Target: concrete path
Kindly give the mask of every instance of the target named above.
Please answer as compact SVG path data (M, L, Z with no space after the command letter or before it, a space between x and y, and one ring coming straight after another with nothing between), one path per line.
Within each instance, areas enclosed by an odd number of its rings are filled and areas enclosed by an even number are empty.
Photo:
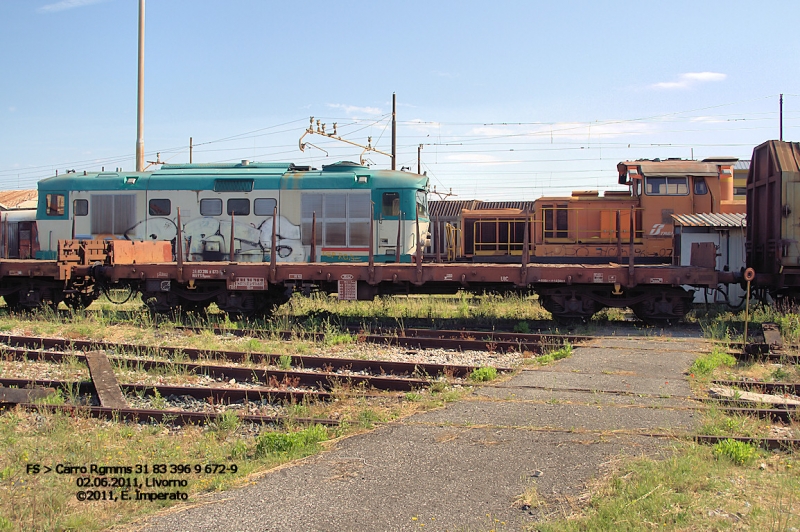
M253 485L201 498L201 503L153 517L133 528L148 531L387 531L432 530L438 531L519 530L532 525L544 515L566 514L585 490L585 482L601 472L604 464L622 456L669 453L670 439L647 434L683 433L693 426L694 405L684 373L699 352L707 348L702 340L643 337L610 337L575 348L572 356L547 367L522 371L520 375L495 386L481 388L466 399L442 409L406 418L368 433L340 441L330 451L269 473ZM533 490L549 504L543 510L523 509L517 499L527 490Z

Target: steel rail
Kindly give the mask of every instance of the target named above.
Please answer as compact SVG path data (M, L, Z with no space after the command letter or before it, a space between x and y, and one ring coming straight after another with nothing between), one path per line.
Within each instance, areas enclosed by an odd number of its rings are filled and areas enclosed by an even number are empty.
M770 345L765 343L752 343L744 344L740 342L728 344L729 348L729 352L739 360L763 360L796 364L800 363L800 355L792 354L781 351L772 351Z
M796 450L800 449L800 439L767 438L755 437L729 436L697 435L692 438L698 443L715 444L727 440L733 440L756 445L767 450Z
M472 330L444 330L415 328L395 329L389 328L366 332L357 327L347 327L348 331L357 336L358 341L372 343L424 349L429 348L441 348L445 349L507 352L528 352L541 353L550 348L558 348L566 342L574 343L594 339L592 336L537 333L522 333ZM215 327L209 328L186 326L177 326L175 329L196 332L211 331L216 335L229 334L240 337L246 336L263 337L278 336L285 340L289 340L306 337L318 341L324 340L325 334L316 332L272 331L261 329L235 329Z
M6 335L0 335L0 342L7 345L35 349L65 349L92 350L99 349L148 354L155 352L184 356L191 360L206 359L222 359L236 363L251 362L269 365L278 365L282 355L243 352L239 351L219 351L190 348L158 347L97 341L74 340ZM406 375L421 374L433 376L442 375L464 378L477 368L475 366L427 363L384 361L302 355L290 355L293 365L305 368L321 368L333 370L367 371L391 375ZM507 372L513 369L498 367L498 371Z
M742 415L753 416L765 419L770 419L776 421L781 421L785 423L790 423L794 417L798 416L798 411L794 408L754 408L744 407L722 406L718 406L716 410L731 415Z
M18 403L17 406L30 410L45 410L51 412L59 412L77 416L84 415L116 421L121 420L137 422L150 422L167 423L175 425L200 424L214 423L221 414L215 414L177 410L133 409L115 409L97 406L85 406L55 405L28 403ZM330 426L336 426L340 424L339 420L323 418L298 418L286 416L264 416L248 414L238 416L239 421L260 424L279 424L290 420L295 423L306 424L320 424Z
M729 387L733 387L745 390L760 390L767 394L789 394L796 395L800 394L800 383L786 382L743 381L731 380L712 380L711 384Z
M285 390L261 387L255 388L247 388L179 386L144 384L120 383L119 387L124 392L151 396L158 392L162 397L175 396L190 396L199 400L210 400L209 404L222 405L239 402L267 400L271 403L284 402L323 401L329 400L335 395L327 391L305 390ZM72 381L44 379L0 378L0 386L23 388L27 386L35 386L48 387L65 390L71 390L79 394L96 394L95 386L92 381ZM357 396L364 397L364 393Z
M213 378L228 380L232 378L242 382L262 382L272 387L289 386L294 387L301 386L329 390L338 386L372 388L383 390L405 392L427 387L430 383L427 379L416 378L342 374L324 371L295 371L227 366L181 362L148 360L144 359L110 356L109 360L119 365L123 365L144 371L162 369L184 373L203 374ZM16 359L34 358L43 361L61 363L68 357L74 357L79 360L85 360L84 354L77 354L25 349L6 348L0 355L11 355Z

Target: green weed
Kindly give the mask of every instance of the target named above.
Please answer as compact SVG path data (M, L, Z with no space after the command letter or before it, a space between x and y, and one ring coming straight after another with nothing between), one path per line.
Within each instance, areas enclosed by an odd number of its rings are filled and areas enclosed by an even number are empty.
M542 356L530 359L531 363L539 365L546 365L561 359L571 356L574 347L569 342L565 342L562 346Z
M236 431L242 423L236 410L228 409L219 414L214 422L209 425L210 429L216 433L219 438L225 439Z
M721 366L733 367L736 363L736 358L717 347L716 346L711 353L701 356L695 360L690 369L690 373L696 377L702 378L710 376L714 370Z
M527 321L522 321L524 322L518 322L518 323L514 325L513 331L517 333L528 334L530 333L530 327Z
M469 379L476 382L482 382L494 380L497 376L498 373L496 368L487 366L474 369L469 376Z
M791 378L791 373L785 369L781 366L782 367L778 367L771 372L771 376L773 380L778 381L782 381Z
M359 412L357 419L358 425L366 429L372 429L375 423L380 421L380 415L369 407Z
M278 367L283 370L290 370L292 366L292 355L281 355L278 359Z
M257 458L263 457L269 454L278 454L296 456L305 456L316 451L319 443L328 439L328 434L326 429L321 425L315 425L300 431L287 433L275 432L268 432L261 435L257 438L254 453Z
M577 515L533 525L525 530L548 532L622 531L631 532L643 530L789 530L800 525L796 504L797 494L800 489L800 477L793 466L794 459L774 455L769 459L776 469L769 474L754 468L744 468L727 459L714 460L715 452L711 447L688 444L675 449L666 460L656 460L645 458L627 462L622 469L592 487L590 503Z
M58 389L53 393L43 398L34 401L35 404L50 405L64 405L66 402L62 390Z
M153 395L151 399L151 404L154 409L158 410L162 410L166 408L167 402L165 398L163 398L159 391L156 389L153 390Z
M738 465L745 465L752 462L757 455L757 449L752 445L748 443L731 439L727 439L718 443L713 446L713 454L718 459L725 458Z

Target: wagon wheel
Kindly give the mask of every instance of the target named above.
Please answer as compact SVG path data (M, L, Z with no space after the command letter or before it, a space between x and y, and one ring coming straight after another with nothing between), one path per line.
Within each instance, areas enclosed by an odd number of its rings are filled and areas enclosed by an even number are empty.
M228 292L224 294L217 300L217 304L222 311L228 313L232 319L243 319L247 320L258 319L269 319L272 315L277 307L287 302L290 298L285 292L282 287L270 287L266 292Z
M668 327L682 320L692 307L693 296L682 289L679 289L668 292L664 292L653 297L630 306L634 313L640 320L650 325L658 327Z
M167 292L142 292L142 301L148 309L153 317L170 313L179 308L178 301L174 294Z
M560 324L567 326L572 326L584 324L592 317L597 310L597 303L591 298L583 294L559 290L539 292L539 301L543 308L552 314L554 320Z
M93 303L96 298L93 293L88 293L79 291L69 293L65 293L63 301L67 307L73 310L79 310L84 309Z
M115 286L114 288L104 287L103 293L111 303L120 305L129 301L133 296L135 292L131 285L122 285L120 286ZM144 300L144 295L142 299Z

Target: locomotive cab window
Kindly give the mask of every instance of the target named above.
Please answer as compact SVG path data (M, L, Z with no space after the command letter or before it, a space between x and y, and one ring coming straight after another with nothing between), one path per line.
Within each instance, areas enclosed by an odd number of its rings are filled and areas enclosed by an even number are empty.
M694 177L694 195L704 195L708 193L708 188L705 179L702 177Z
M389 216L396 217L400 215L400 194L397 192L385 192L382 196L382 208L381 212L383 216Z
M171 213L171 201L168 199L151 199L149 202L149 214L152 216L169 216Z
M230 215L245 216L250 214L250 204L249 199L243 198L244 199L235 198L227 200L227 214Z
M276 199L270 198L259 198L254 200L253 209L254 207L254 214L257 216L271 216L274 214L277 203Z
M65 198L64 194L46 194L46 212L47 216L63 216L64 214Z
M84 199L75 199L73 205L73 212L74 216L88 216L88 200Z
M218 216L222 214L222 200L217 198L211 198L207 199L200 199L200 212L201 216Z
M568 207L565 203L560 205L542 205L544 221L544 234L545 238L568 238Z
M428 218L427 203L427 195L425 191L416 191L416 202L417 214L419 218Z
M688 177L683 176L679 177L645 177L645 191L647 195L688 195L689 191L688 184Z

